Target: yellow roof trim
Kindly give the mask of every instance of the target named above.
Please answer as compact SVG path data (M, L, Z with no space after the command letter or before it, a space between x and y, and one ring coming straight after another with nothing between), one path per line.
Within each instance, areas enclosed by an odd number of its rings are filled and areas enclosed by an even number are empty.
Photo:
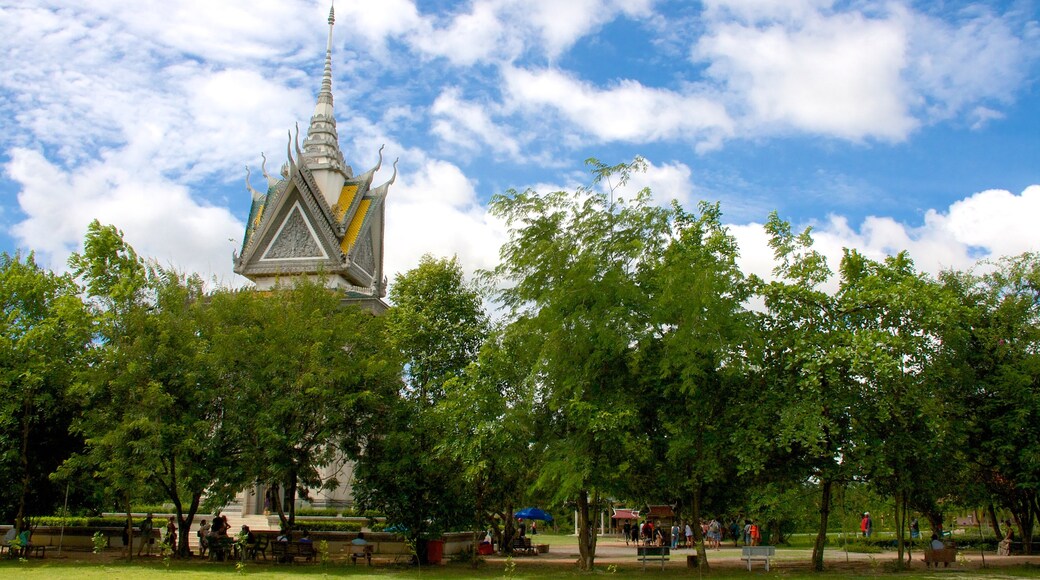
M346 255L353 246L358 237L366 215L371 204L371 199L362 199L359 204L358 210L354 215L341 243L341 248Z
M355 184L345 184L342 188L338 200L334 209L336 222L342 222L354 199L358 190L358 186Z

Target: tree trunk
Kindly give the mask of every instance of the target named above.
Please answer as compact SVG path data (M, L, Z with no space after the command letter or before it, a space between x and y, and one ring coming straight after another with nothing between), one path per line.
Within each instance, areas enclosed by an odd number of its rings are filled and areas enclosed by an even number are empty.
M127 518L126 517L127 535L130 541L127 547L128 553L128 561L132 561L133 555L134 531L132 516L130 496L128 492L125 496L125 506Z
M15 520L16 529L20 532L28 528L25 521L27 516L27 498L31 484L31 479L29 467L29 449L31 412L31 396L25 396L21 420L21 436L19 458L19 464L21 471L21 486L19 498L19 505Z
M513 505L506 505L507 509L506 513L500 514L503 522L503 529L499 541L499 549L504 554L511 554L512 548L512 543L515 533L515 528L513 515L515 512Z
M182 516L182 511L181 504L177 502L178 532L178 556L186 558L190 557L189 544L190 529L199 506L201 499L201 493L193 493L191 502L188 513L186 517Z
M904 530L907 522L906 513L906 493L900 489L895 495L895 512L896 534L898 559L902 567L903 564L905 549L905 537Z
M812 566L813 570L819 572L823 571L823 560L825 544L827 539L827 530L830 507L831 495L832 481L825 479L821 483L820 525L813 549L812 558Z
M694 540L697 547L698 561L698 567L703 572L708 572L710 569L706 554L706 549L704 541L702 528L700 524L701 516L702 485L695 485L692 500L692 517L693 523L692 527Z
M991 525L995 536L998 540L1004 537L1004 534L1001 529L999 520L998 520L993 502L989 502L986 509L988 517L990 518Z
M287 500L288 504L288 526L291 530L295 524L295 504L298 481L297 473L294 470L290 475L288 490L288 496Z
M476 491L476 499L474 507L474 522L477 526L477 530L475 530L472 545L473 552L471 562L471 568L476 569L479 565L479 548L484 532L481 528L482 520L482 503L483 493L480 485L478 483Z
M592 571L594 566L595 554L595 536L590 519L590 510L589 499L587 490L581 490L578 494L577 505L578 503L578 522L579 532L578 536L580 557L579 562L580 569L584 571Z

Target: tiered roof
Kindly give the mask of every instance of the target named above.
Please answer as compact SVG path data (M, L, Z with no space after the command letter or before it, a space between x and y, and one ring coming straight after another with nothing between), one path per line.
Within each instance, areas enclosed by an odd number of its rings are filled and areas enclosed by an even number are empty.
M383 271L383 250L386 194L396 177L396 162L391 180L372 188L372 181L382 162L382 147L376 167L355 177L340 149L333 108L332 81L332 36L335 10L330 10L328 39L323 78L317 102L302 149L299 143L299 129L289 136L286 162L279 178L270 177L266 168L266 156L262 165L268 191L260 193L249 184L248 169L246 181L252 200L241 252L234 255L234 271L252 280L262 289L270 288L282 280L297 277L323 277L330 287L343 291L349 297L378 299L385 296L386 280Z

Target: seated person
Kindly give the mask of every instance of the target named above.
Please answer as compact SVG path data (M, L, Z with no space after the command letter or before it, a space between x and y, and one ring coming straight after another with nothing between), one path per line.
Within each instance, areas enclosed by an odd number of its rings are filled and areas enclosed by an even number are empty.
M309 535L309 531L305 529L304 529L301 536L299 540L300 543L312 543L312 540Z
M1011 546L1014 541L1014 531L1010 521L1006 520L1004 523L1006 530L1005 538L998 543L998 555L1011 556Z
M351 553L351 559L355 564L358 557L363 554L368 564L371 565L372 552L365 546L369 546L369 542L365 539L363 531L359 531L357 537L351 541L352 548Z
M276 542L291 542L291 536L288 531L288 529L283 527L280 530L279 534L276 539Z
M945 544L939 539L938 535L933 533L931 537L930 548L933 550L941 550L946 548Z
M13 556L16 550L20 550L21 546L19 539L18 530L16 526L12 526L6 533L3 539L2 545L6 547L13 558Z

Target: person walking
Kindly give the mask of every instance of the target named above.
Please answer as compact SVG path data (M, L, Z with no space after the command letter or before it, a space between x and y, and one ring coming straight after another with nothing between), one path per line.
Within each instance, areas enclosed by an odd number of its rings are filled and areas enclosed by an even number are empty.
M154 541L153 534L153 515L149 512L140 525L141 541L137 555L140 556L143 548L147 545L146 555L150 555L151 546Z

